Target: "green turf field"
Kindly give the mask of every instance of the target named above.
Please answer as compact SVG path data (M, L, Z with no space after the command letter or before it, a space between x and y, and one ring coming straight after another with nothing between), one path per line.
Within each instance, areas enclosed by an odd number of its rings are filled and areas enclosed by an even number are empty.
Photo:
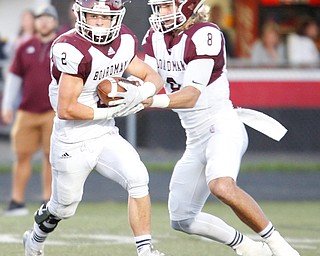
M271 172L286 172L305 171L309 171L307 172L313 171L320 172L320 162L311 161L301 162L297 162L279 161L275 160L273 161L264 161L253 163L243 163L241 166L241 172L256 172L260 171ZM153 162L146 162L145 164L149 172L172 172L176 163L177 162L173 162L170 161L166 162L159 163ZM9 173L13 170L11 164L0 164L0 173ZM34 173L39 173L41 169L41 164L36 162L33 166Z
M72 218L61 222L55 232L50 236L45 250L46 256L76 256L80 255L91 256L136 256L135 248L127 220L126 205L122 203L105 202L107 203L85 203L81 204L76 215ZM277 228L298 251L303 256L320 256L320 202L262 202L261 206ZM165 203L154 203L152 210L153 239L156 248L172 256L231 256L236 254L229 248L214 242L194 236L190 236L173 230L169 227L168 214ZM33 218L31 213L25 217L8 217L0 216L0 255L13 256L23 255L21 237L23 232L31 227ZM205 206L205 211L214 213L245 234L253 235L253 238L257 238L245 225L241 223L227 207L219 203L210 203ZM29 208L32 212L36 209L37 205L30 205Z

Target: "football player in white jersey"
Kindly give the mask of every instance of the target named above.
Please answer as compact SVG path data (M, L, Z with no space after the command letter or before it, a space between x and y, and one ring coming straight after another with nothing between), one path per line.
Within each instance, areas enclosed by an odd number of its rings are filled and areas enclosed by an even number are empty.
M130 104L125 103L118 106L107 108L101 108L97 94L97 86L105 78L115 76L121 77L125 71L143 80L143 84L131 94L140 101L154 94L163 87L163 82L160 76L155 71L136 56L137 46L137 39L127 27L121 23L125 14L125 8L121 0L76 0L73 9L77 19L74 29L69 31L62 35L52 44L51 57L52 61L51 70L52 79L49 92L51 103L56 113L51 141L50 158L52 166L53 188L50 200L47 204L40 207L35 214L35 221L32 229L25 232L24 236L25 256L44 255L44 243L47 237L56 227L59 221L73 216L82 198L84 184L90 172L94 169L106 177L120 184L128 193L128 212L130 225L135 239L138 256L159 256L164 254L152 248L150 225L150 201L148 184L149 180L148 173L137 152L127 141L120 136L113 117L125 115L126 110L131 108Z
M152 10L152 14L149 19L151 26L144 39L143 46L145 54L145 61L154 67L162 77L165 82L165 88L166 94L155 95L144 102L146 107L152 107L169 108L178 113L187 136L186 149L182 157L175 166L170 184L169 207L171 226L176 230L191 234L196 234L217 241L233 248L238 255L251 256L299 256L298 252L291 247L275 229L255 200L238 186L236 182L242 156L247 149L248 141L246 130L238 116L229 97L229 84L227 79L225 43L223 35L217 25L205 21L200 9L203 5L204 0L147 0ZM253 241L218 218L201 211L210 193L229 206L244 223L261 236L261 241Z

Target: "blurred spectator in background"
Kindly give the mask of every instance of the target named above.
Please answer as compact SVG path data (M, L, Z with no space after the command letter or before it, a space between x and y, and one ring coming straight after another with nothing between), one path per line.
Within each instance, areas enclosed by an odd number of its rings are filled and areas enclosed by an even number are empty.
M223 10L221 6L219 5L213 5L210 9L209 21L217 25L218 25L224 36L225 40L226 52L227 56L232 58L235 57L234 50L233 42L231 37L228 31L225 29L222 20L223 22Z
M16 51L5 82L4 95L1 112L3 121L8 124L14 122L11 132L11 144L16 157L13 167L11 200L7 209L4 214L10 216L26 215L29 212L25 206L25 190L32 173L32 156L41 146L44 153L43 160L42 175L43 179L42 188L42 199L44 202L48 201L51 195L51 167L49 161L50 138L53 124L54 112L49 101L48 88L51 81L50 70L50 51L52 42L57 36L56 31L58 24L58 18L56 9L51 5L41 9L36 13L35 22L36 32L34 36L25 42L19 45ZM14 120L14 107L17 103L20 93L22 97Z
M289 64L294 65L315 65L319 64L319 51L317 47L316 42L319 36L319 27L316 20L311 17L307 16L308 17L301 17L296 28L296 32L289 34L287 40L288 56Z
M17 36L14 38L9 39L5 46L4 51L7 57L11 59L14 55L14 53L18 46L22 43L29 39L33 36L35 31L34 24L34 14L32 10L27 9L21 14L20 19L20 28Z
M7 56L6 55L4 51L4 48L6 44L6 40L5 39L1 37L1 34L0 36L0 61L6 59Z
M251 53L251 60L253 64L262 65L282 65L286 63L286 54L285 45L281 37L278 24L272 21L269 21L264 24L262 28L260 37L253 45Z
M2 64L1 62L5 60L6 60L7 57L5 53L4 48L6 44L6 40L1 37L1 34L0 37L0 82L3 81L4 77L3 79L3 69Z

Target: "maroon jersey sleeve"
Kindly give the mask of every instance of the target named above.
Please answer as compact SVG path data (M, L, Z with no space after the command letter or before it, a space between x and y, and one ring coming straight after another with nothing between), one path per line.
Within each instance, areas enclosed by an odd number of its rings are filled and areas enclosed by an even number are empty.
M154 33L152 29L150 28L147 32L144 38L142 45L143 52L148 55L152 57L155 57L152 45L152 34Z
M53 64L52 69L52 74L55 80L58 82L62 72L82 78L85 81L91 69L92 57L88 51L92 44L74 32L75 33L66 34L58 38L54 43L52 47L52 60ZM80 61L76 55L78 51L82 56Z

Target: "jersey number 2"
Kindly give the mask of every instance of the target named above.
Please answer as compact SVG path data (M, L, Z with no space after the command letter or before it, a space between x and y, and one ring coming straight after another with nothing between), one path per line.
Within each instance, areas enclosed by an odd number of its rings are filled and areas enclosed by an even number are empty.
M67 65L66 58L66 52L62 52L62 54L61 61L62 65Z

